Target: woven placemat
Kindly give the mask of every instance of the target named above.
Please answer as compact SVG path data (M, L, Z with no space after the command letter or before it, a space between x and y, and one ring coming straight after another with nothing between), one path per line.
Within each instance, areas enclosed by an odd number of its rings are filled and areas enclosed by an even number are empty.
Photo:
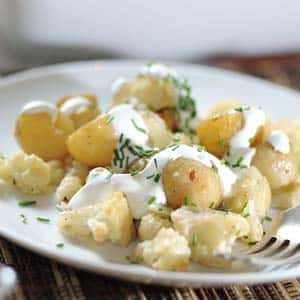
M185 288L180 289L136 284L112 279L82 271L76 270L35 254L15 245L7 240L0 238L0 260L16 269L19 277L19 283L10 299L61 299L65 300L72 299L139 299L143 300L150 299L176 299L180 300L191 299L244 299L248 300L255 299L300 299L300 283L298 279L270 284L250 286L232 286L224 288L199 288L195 289ZM247 73L272 80L277 83L298 89L300 89L300 54L278 57L244 58L220 58L213 61L214 65L225 68Z

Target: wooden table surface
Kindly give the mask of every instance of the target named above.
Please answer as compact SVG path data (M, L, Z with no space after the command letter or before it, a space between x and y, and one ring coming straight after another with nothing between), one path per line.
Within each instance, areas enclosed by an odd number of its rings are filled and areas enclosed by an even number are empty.
M224 288L199 288L195 289L185 288L168 288L156 286L150 286L121 281L74 269L42 257L15 245L7 240L0 238L0 261L5 263L15 268L19 277L19 283L10 299L13 299L92 299L139 299L143 300L150 299L176 299L180 300L187 299L244 299L248 300L255 299L300 299L300 280L296 279L277 283L251 286L231 286ZM285 55L274 57L244 58L218 58L207 62L212 65L258 76L289 87L300 89L300 55Z

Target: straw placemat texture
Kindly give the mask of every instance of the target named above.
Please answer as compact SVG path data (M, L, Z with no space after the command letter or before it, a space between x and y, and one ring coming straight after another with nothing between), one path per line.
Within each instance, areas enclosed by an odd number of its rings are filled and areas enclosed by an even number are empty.
M200 288L194 289L186 288L178 289L144 285L121 281L73 269L40 256L15 245L7 240L0 238L0 260L16 269L19 277L19 283L10 299L61 299L65 300L72 299L128 299L132 300L139 299L143 300L150 299L176 299L180 300L193 299L244 299L248 300L257 299L300 299L300 283L298 279L270 284L251 286L232 286L224 288ZM300 55L289 55L291 56L254 58L240 58L236 59L226 58L214 60L214 65L221 67L249 73L261 77L269 79L277 83L298 89L300 89Z

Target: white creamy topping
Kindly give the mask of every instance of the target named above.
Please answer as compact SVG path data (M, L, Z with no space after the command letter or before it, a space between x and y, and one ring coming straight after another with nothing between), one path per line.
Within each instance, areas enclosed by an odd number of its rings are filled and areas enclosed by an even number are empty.
M129 80L123 77L120 77L118 78L112 82L110 89L111 89L111 93L113 94L117 93L122 86L129 81Z
M87 108L91 106L91 102L86 98L82 96L76 96L78 97L73 97L65 101L61 107L60 108L61 111L67 115L79 114L86 110Z
M108 170L101 168L97 168L91 171L86 184L79 192L74 195L69 204L71 208L81 207L94 204L100 201L107 201L111 197L113 192L120 191L126 195L133 217L138 219L147 213L148 202L151 197L155 197L155 205L165 205L167 201L162 182L161 176L164 168L169 160L174 160L181 157L196 160L211 168L216 168L224 188L224 195L227 196L231 194L232 186L238 177L227 167L220 162L217 158L205 151L198 151L196 147L184 145L179 145L178 147L172 148L168 148L154 155L149 161L144 170L133 176L129 174L111 174Z
M156 79L164 79L168 77L169 76L179 79L179 76L177 72L173 69L163 64L158 64L154 63L156 64L150 64L142 67L141 71L140 72L141 75L150 77Z
M114 127L115 133L118 141L113 157L112 165L116 170L121 171L125 170L128 166L131 163L139 157L138 153L145 150L150 150L149 141L148 129L142 117L136 109L132 105L128 104L123 104L113 108L108 112L110 124Z
M244 125L242 129L233 136L230 142L230 147L235 149L238 148L246 148L250 147L251 141L255 136L259 128L265 124L266 117L265 114L260 108L253 107L251 108L244 108L243 111Z
M274 131L268 136L267 141L275 150L284 154L288 154L290 151L290 145L288 136L281 130L277 130L275 131Z
M57 109L55 105L49 102L43 101L31 101L24 105L21 111L22 114L29 114L46 113L50 115L52 120L52 122L55 122L56 121L57 113Z

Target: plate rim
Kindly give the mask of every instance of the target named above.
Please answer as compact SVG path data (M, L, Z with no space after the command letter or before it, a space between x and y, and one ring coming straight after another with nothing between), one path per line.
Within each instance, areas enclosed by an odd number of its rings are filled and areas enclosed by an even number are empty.
M37 244L30 242L30 239L18 236L17 232L7 232L0 227L0 235L10 241L33 252L81 270L85 270L99 274L119 279L150 284L157 284L167 286L189 287L210 286L225 286L235 284L245 284L250 285L257 284L268 283L280 280L287 280L300 276L300 267L287 270L281 270L269 272L237 272L233 273L211 272L176 272L158 271L140 266L135 266L107 261L102 263L101 267L88 264L67 255L46 247L43 243ZM141 59L113 59L111 60L93 60L62 63L36 67L31 69L18 72L0 78L0 93L2 88L26 80L30 80L53 74L68 72L72 73L77 69L89 68L103 65L107 67L117 66L134 67L147 63L147 60ZM290 94L295 97L300 97L300 93L298 91L249 75L214 67L197 64L168 61L163 60L175 67L187 68L201 71L202 72L209 71L210 73L229 77L232 79L239 79L257 84ZM139 268L143 268L143 272L138 272Z

